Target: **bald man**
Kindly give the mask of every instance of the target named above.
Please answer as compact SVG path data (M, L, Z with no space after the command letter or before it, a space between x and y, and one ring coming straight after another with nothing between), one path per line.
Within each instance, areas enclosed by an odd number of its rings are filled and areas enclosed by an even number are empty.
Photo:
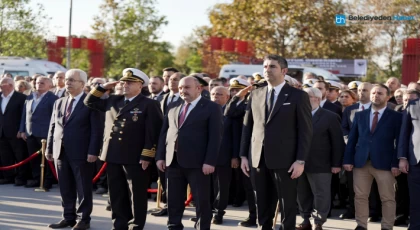
M392 97L387 101L396 105L398 105L397 104L396 100L394 96L394 92L401 87L401 84L399 79L395 77L392 77L388 79L385 84L390 90Z

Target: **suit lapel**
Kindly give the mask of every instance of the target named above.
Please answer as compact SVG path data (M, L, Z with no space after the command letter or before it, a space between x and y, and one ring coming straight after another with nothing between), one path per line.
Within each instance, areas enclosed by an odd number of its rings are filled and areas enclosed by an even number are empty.
M4 115L3 114L3 112L1 106L2 100L2 96L1 98L2 93L0 91L0 114Z
M61 123L64 124L64 119L67 105L69 97L67 96L65 97L64 98L61 103L61 116L62 114L61 119Z
M312 118L312 121L314 127L320 119L322 111L320 110L323 108L319 108L318 111L317 110Z
M37 106L32 113L33 113L37 110L40 105L45 103L48 99L49 95L49 93L47 92L38 104ZM32 100L30 100L30 107L32 110L32 103L33 103L35 99L32 95Z
M272 117L274 117L277 112L278 112L280 108L283 104L285 100L286 100L290 93L290 87L286 82L285 84L281 90L278 96L277 100L273 109L269 117L268 118L267 123L269 123ZM266 104L265 102L264 104Z
M7 113L10 109L9 108L14 102L14 101L16 97L16 92L13 92L13 94L10 99L8 103L5 108L5 112L3 114Z
M185 103L181 103L176 107L175 111L175 115L174 115L176 127L179 128L179 117L180 111L182 107L184 104ZM184 122L185 124L185 121Z
M190 112L186 118L184 122L180 128L182 128L184 126L189 124L193 119L194 121L194 119L199 112L200 109L201 111L201 106L202 108L204 104L203 99L205 97L202 97L198 102L196 105Z
M267 100L268 86L266 86L260 91L255 91L261 94L263 95L258 95L256 92L256 95L253 95L253 98L260 98L264 101L256 101L256 102L259 106L260 107L259 111L263 111L263 119L266 119L267 116L266 113Z
M66 122L66 125L72 120L84 105L83 104L84 99L86 96L86 95L84 92L83 94L77 103L69 118Z
M31 110L32 115L34 112L33 110L32 112L32 105L35 99L32 93L31 96L31 97L29 101L28 100L28 104L27 107L28 105L30 112Z

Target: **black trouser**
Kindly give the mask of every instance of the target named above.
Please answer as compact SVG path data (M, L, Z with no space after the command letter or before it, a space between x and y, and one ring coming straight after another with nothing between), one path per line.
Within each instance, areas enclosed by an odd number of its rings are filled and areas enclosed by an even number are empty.
M0 156L3 166L9 166L20 162L24 160L28 157L28 152L26 143L21 139L17 139L16 137L8 138L2 137L0 140ZM16 182L19 181L25 182L28 178L29 174L29 164L25 164L13 170L6 170L2 171L4 179L7 179L11 181L15 180Z
M201 168L182 168L178 163L175 156L170 166L166 168L167 183L167 198L168 196L167 204L169 217L168 220L168 229L173 230L180 230L184 228L182 224L182 218L185 207L184 200L188 184L190 185L196 206L196 215L198 219L195 228L201 230L208 230L210 229L212 214L211 210L210 191L210 175L204 175Z
M26 142L29 155L31 155L37 151L41 150L42 146L41 139L47 139L42 137L28 136ZM32 179L35 180L39 182L40 181L41 161L43 156L40 152L40 156L34 159L30 162L32 171ZM54 179L51 169L47 161L48 160L45 160L44 173L44 178L45 178L44 182L45 184L49 184L51 185L53 183Z
M111 206L113 225L113 229L120 230L143 230L146 221L147 209L147 192L150 169L143 170L140 164L132 164L128 165L116 164L108 162L107 170L109 191Z
M216 166L215 171L212 176L213 176L213 179L214 193L216 197L214 200L213 206L217 211L217 215L221 217L225 214L225 209L226 209L228 205L229 195L229 191L232 173L232 169L230 164L223 166Z
M62 199L62 205L64 210L63 214L64 220L72 221L77 219L77 214L81 215L81 221L89 224L91 219L90 215L93 207L92 194L92 180L94 169L94 163L87 162L87 159L74 160L69 158L65 152L64 147L61 150L60 156L56 161L56 165L58 177L58 182ZM76 211L76 199L79 203L79 206Z
M253 189L252 185L251 178L242 173L242 177L243 186L245 190L247 202L248 204L249 214L249 218L252 220L256 220L257 216L256 206L254 189Z
M354 199L355 195L353 187L353 172L351 171L346 171L347 183L348 192L349 200L349 206L347 210L349 213L354 214L355 214L355 210Z
M396 205L397 203L396 214L397 218L402 218L407 219L409 215L410 198L409 194L408 183L407 174L401 173L400 175L396 177L397 184L396 189Z
M243 180L243 176L245 176L242 171L240 167L239 167L235 169L232 169L232 174L230 190L229 199L229 203L233 203L242 204L245 199L246 199L246 195ZM251 185L251 189L252 191L252 187Z
M262 155L259 168L255 168L251 167L251 177L256 196L257 212L258 222L261 230L272 230L273 222L278 200L280 203L281 223L282 229L286 230L295 229L296 221L297 182L297 180L291 179L291 175L288 171L288 169L268 169L265 163L265 159Z

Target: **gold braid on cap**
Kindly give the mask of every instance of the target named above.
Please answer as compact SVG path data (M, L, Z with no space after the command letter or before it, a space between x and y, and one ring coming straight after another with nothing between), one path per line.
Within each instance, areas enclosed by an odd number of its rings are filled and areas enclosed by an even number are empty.
M357 84L358 83L354 82L352 83L350 88L354 89L352 88L358 88Z
M238 80L234 80L230 86L231 89L242 89L247 87L245 86L241 84L240 84Z
M142 82L140 83L144 84L144 80L141 77L134 75L132 71L131 70L127 70L124 74L124 76L119 80L124 81L129 81Z

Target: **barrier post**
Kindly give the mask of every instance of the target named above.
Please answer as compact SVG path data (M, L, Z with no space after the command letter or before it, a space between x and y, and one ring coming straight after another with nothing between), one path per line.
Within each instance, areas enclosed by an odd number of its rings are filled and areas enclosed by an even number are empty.
M187 190L187 197L186 195L188 201L188 199L189 195L190 197L191 192L191 188L189 184L188 183Z
M279 210L279 206L280 204L278 200L277 205L274 218L273 221L273 229L275 229L278 216Z
M36 192L46 192L49 190L44 188L44 182L45 164L45 158L46 140L44 139L41 140L42 145L41 154L41 166L40 164L41 169L40 182L40 187L35 189Z
M158 178L157 183L158 186L156 196L157 194L156 201L156 208L154 208L147 211L151 212L157 212L161 210L162 208L160 206L161 198L162 186L160 180L160 178Z

